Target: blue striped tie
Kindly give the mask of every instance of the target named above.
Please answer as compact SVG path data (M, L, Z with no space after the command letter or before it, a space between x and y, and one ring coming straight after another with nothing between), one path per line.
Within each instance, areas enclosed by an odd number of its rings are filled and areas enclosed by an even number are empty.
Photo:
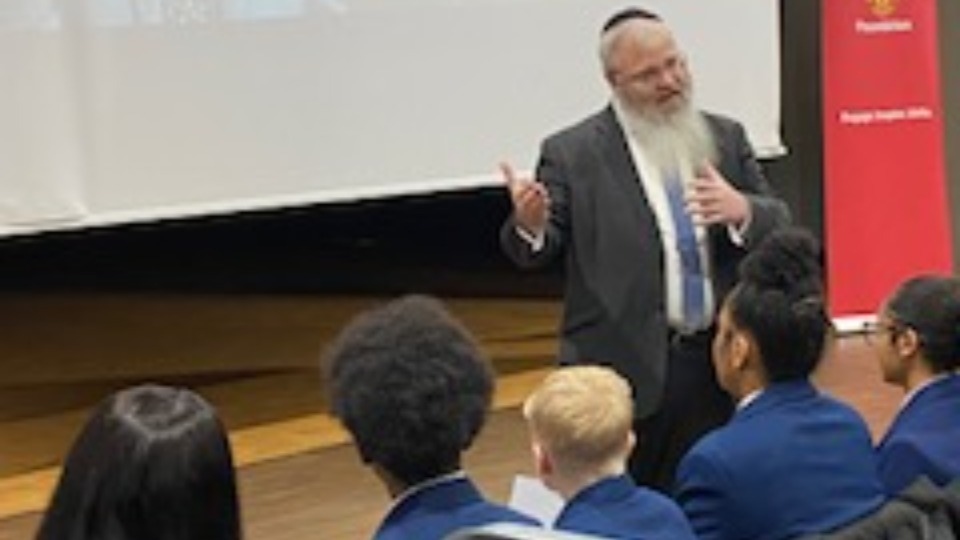
M685 209L684 194L684 187L678 175L674 173L664 175L666 192L668 197L676 234L676 247L680 257L680 264L682 276L682 297L683 319L684 326L691 329L702 327L705 320L705 296L703 284L704 275L699 251L695 228L691 218Z

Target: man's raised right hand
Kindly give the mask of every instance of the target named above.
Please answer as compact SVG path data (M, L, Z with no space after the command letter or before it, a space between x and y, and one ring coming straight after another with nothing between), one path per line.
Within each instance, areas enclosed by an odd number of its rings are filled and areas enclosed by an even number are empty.
M531 176L518 176L510 164L505 162L500 164L500 169L510 196L513 207L515 224L530 234L536 236L543 234L549 217L550 205L549 193L543 185Z

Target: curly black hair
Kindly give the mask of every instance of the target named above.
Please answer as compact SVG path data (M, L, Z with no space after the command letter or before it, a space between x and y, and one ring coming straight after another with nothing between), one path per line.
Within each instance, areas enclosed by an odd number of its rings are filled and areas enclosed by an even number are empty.
M480 351L471 334L433 297L410 295L359 315L345 327L323 356L323 370L328 387L332 411L350 432L364 461L378 464L407 486L459 469L462 451L468 448L484 424L492 396L493 374L489 361Z
M822 275L821 253L819 242L807 231L797 228L787 228L773 232L749 253L739 267L740 281L726 300L732 320L739 327L748 330L756 340L769 382L787 381L807 377L819 364L832 325L825 308Z
M960 280L951 276L922 275L910 279L901 284L886 303L886 310L894 323L911 328L916 332L925 358L936 373L951 371L960 367Z

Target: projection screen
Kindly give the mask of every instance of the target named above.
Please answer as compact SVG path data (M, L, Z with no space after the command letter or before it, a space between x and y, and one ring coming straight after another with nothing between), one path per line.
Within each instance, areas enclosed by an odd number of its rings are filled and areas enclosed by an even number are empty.
M605 105L607 96L597 58L597 33L604 19L626 3L600 0L5 0L0 8L0 59L9 80L0 86L0 233L4 235L439 191L471 189L499 184L495 165L506 158L520 168L532 168L542 137ZM642 4L661 13L675 29L692 63L700 106L741 119L761 156L783 152L779 135L778 3L761 0L648 0Z

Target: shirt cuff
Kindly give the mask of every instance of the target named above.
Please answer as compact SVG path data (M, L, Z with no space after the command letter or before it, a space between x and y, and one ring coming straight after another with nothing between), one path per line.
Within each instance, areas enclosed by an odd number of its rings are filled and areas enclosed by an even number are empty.
M537 253L543 249L545 242L545 235L543 230L536 234L530 232L519 226L515 226L515 231L529 246L532 252Z
M746 245L746 237L752 220L751 219L752 215L749 213L742 223L738 225L731 224L727 225L728 236L733 244L739 247L742 247Z

